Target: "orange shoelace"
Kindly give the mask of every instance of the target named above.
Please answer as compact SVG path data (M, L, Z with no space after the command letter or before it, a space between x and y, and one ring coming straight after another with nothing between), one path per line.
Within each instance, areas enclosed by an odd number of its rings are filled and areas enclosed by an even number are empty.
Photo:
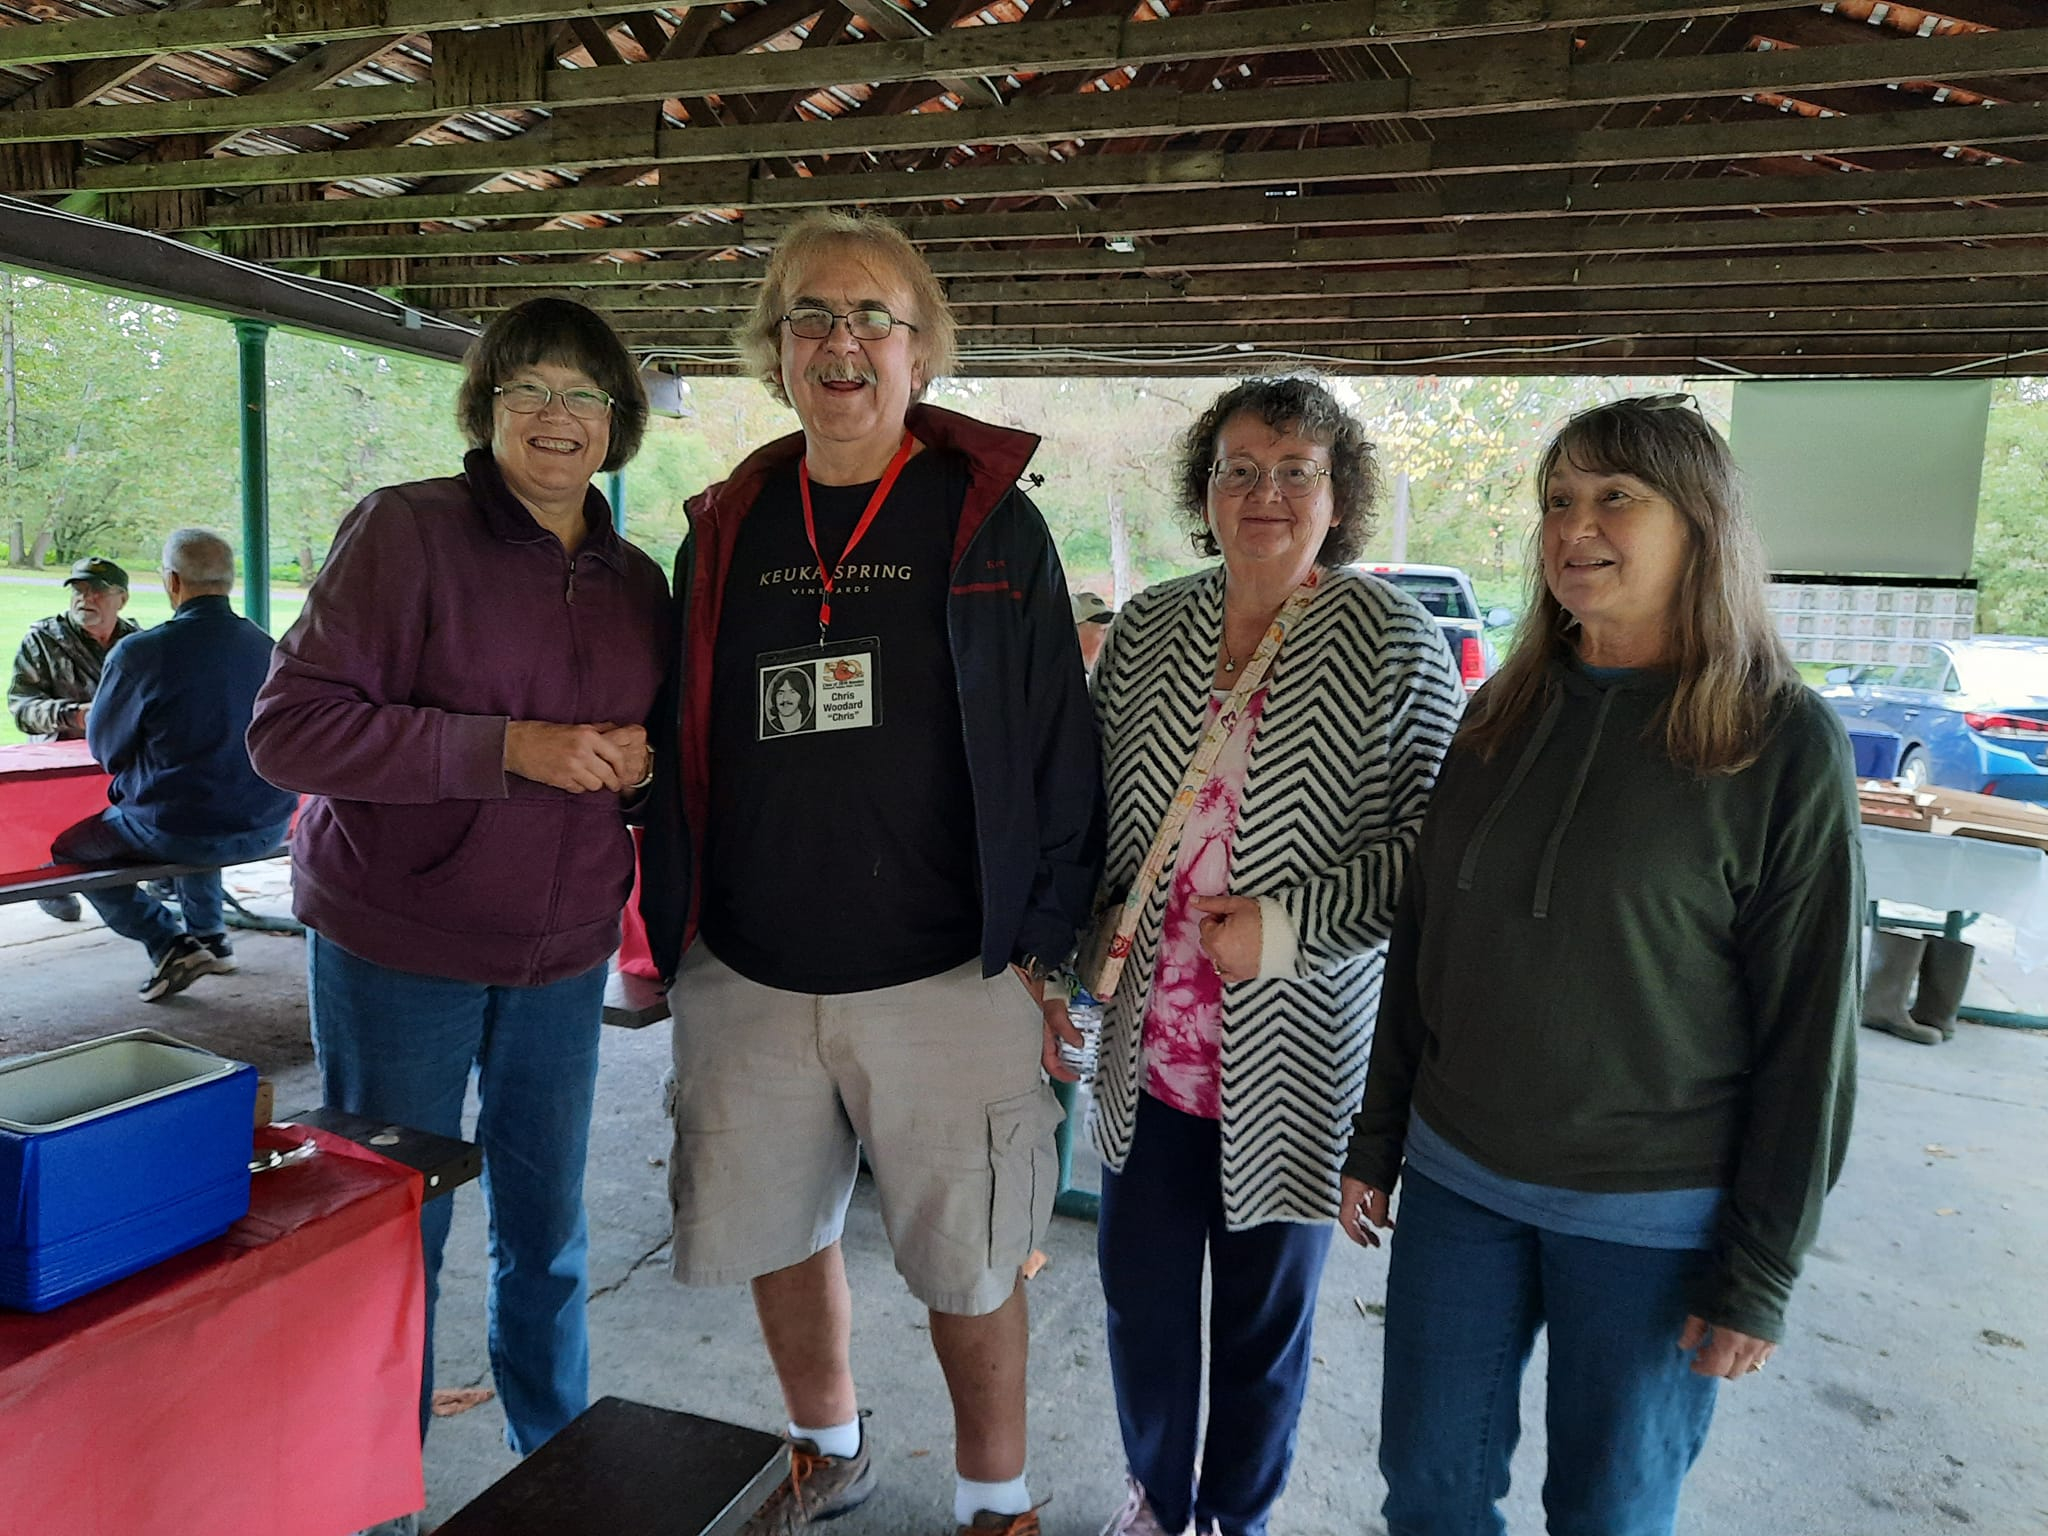
M805 1483L824 1467L830 1458L820 1454L812 1454L792 1445L789 1481L786 1485L789 1496L796 1504L800 1512L808 1515L808 1506L804 1496Z

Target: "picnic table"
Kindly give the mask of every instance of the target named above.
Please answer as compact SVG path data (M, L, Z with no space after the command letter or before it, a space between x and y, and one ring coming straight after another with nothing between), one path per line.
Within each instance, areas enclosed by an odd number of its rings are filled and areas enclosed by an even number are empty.
M92 759L85 741L0 745L0 904L60 896L110 886L165 880L221 866L154 862L116 867L52 863L51 841L66 828L107 808L111 776ZM229 926L292 933L303 931L295 921L249 914L231 894L224 894L224 915ZM279 847L260 856L267 860L285 852Z
M1860 830L1873 927L1879 900L1944 912L1941 924L1885 919L1886 926L1931 927L1957 940L1980 914L1993 914L2011 923L2015 933L2015 958L2023 969L2034 970L2048 963L2048 855L2037 848L1986 839L1867 825ZM2048 1016L1965 1006L1959 1016L1975 1021L2024 1028L2048 1028Z
M249 1214L224 1236L45 1314L0 1313L0 1477L7 1530L86 1536L251 1536L272 1531L337 1536L419 1509L424 1503L417 1411L425 1304L418 1215L423 1192L422 1174L324 1131L271 1126L257 1133L257 1147L289 1148L311 1135L320 1150L308 1161L255 1176Z
M111 778L92 758L84 740L0 745L0 885L10 886L78 871L79 866L51 866L50 840L61 830L106 808Z

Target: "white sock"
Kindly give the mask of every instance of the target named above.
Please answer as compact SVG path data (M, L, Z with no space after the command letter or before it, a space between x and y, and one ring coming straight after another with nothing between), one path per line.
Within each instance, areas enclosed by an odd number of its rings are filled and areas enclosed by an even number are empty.
M955 1515L956 1523L963 1526L970 1524L976 1514L984 1511L1006 1516L1021 1514L1032 1508L1025 1475L1003 1482L978 1482L956 1476Z
M842 1424L819 1428L809 1428L790 1423L787 1431L792 1439L806 1440L815 1444L822 1455L842 1459L854 1457L860 1449L860 1421L857 1415Z

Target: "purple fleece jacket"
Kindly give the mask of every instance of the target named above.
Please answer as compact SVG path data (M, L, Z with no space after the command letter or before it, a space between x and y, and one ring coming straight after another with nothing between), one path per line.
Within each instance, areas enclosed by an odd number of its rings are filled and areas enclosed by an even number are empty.
M509 492L489 452L473 450L460 476L380 489L347 516L298 621L279 643L247 737L252 763L270 783L309 795L293 836L295 909L301 920L347 951L390 968L490 985L543 985L591 968L614 950L635 861L616 794L572 794L503 771L507 722L647 724L655 705L670 627L667 583L657 564L614 532L605 499L593 488L586 499L587 535L573 559Z

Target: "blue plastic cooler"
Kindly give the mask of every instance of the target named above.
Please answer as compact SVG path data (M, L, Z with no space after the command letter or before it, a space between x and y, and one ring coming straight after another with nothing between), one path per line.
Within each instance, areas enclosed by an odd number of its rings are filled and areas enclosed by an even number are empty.
M0 1064L0 1307L43 1312L223 1233L248 1211L256 1070L152 1031L138 1030Z

